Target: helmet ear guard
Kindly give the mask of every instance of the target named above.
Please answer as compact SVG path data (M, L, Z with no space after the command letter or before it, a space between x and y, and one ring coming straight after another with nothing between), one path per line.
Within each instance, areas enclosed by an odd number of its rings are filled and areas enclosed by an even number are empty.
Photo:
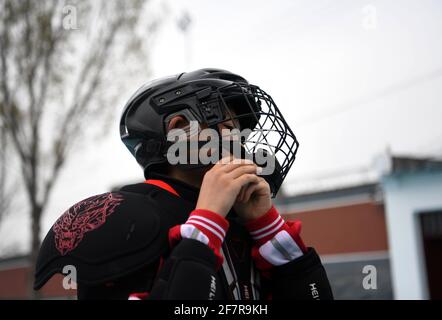
M177 116L181 116L182 117L190 123L192 122L190 121L195 121L201 124L201 120L192 110L188 109L184 109L179 111L172 113L165 117L164 121L164 125L165 131L167 134L169 130L168 131L169 124L172 119Z

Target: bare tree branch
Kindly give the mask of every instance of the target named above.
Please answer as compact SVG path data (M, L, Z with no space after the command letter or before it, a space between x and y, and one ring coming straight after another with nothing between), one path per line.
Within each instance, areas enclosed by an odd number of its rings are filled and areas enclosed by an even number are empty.
M39 235L41 219L57 180L75 143L80 137L91 129L87 123L94 116L94 124L108 117L113 110L108 108L100 108L107 95L101 89L116 80L103 76L117 66L117 56L122 48L137 50L140 58L136 63L144 64L150 47L146 46L156 29L137 33L137 26L141 23L157 26L162 16L149 15L144 9L146 2L138 0L126 1L122 0L89 2L85 0L71 0L67 1L47 0L34 1L30 0L0 0L0 121L5 138L11 142L8 152L14 152L18 159L24 187L29 203L32 226L32 249L31 256L34 261L39 245ZM64 23L66 16L65 8L68 4L77 11L77 15L82 18L76 30L66 29ZM0 192L4 193L2 176L0 176ZM96 9L99 14L96 18L92 13ZM8 170L0 166L0 173ZM138 42L137 48L131 45Z

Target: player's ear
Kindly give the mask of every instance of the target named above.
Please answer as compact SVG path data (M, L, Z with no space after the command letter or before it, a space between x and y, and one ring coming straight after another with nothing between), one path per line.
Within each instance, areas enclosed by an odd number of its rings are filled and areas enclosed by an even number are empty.
M168 124L168 132L173 129L180 129L184 128L189 125L189 123L187 119L186 119L182 116L177 115L172 118L171 119Z

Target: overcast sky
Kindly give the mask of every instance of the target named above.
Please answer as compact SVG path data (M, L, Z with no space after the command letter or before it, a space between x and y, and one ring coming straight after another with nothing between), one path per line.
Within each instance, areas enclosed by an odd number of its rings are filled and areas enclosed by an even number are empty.
M332 1L320 0L238 1L168 0L170 15L158 35L151 62L154 78L205 67L223 68L239 74L271 94L300 141L300 148L287 185L302 185L317 177L349 172L372 166L374 157L388 148L395 154L442 156L442 1L370 1L350 0ZM104 192L116 185L143 180L142 171L120 141L117 118L110 134L100 145L84 147L70 160L58 183L45 216L43 225L44 235L60 214L75 202L91 195ZM12 216L0 227L1 248L16 242L22 250L27 247L29 222L23 211ZM183 34L177 26L177 20L187 10L192 20L187 32ZM121 94L121 105L115 105L118 115L124 103L141 83L134 83L132 89Z

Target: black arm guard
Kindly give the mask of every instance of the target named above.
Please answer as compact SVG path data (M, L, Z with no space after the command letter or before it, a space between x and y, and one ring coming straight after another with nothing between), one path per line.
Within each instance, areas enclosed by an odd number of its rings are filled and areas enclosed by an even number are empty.
M281 266L275 267L272 273L272 282L269 284L273 299L317 300L329 300L333 299L333 294L324 268L317 253L313 248L309 248L307 253L303 256L293 261Z
M221 296L220 280L215 270L216 260L215 255L211 249L206 245L196 240L190 239L182 239L171 253L154 284L150 297L152 299L173 299L196 300L219 299Z

